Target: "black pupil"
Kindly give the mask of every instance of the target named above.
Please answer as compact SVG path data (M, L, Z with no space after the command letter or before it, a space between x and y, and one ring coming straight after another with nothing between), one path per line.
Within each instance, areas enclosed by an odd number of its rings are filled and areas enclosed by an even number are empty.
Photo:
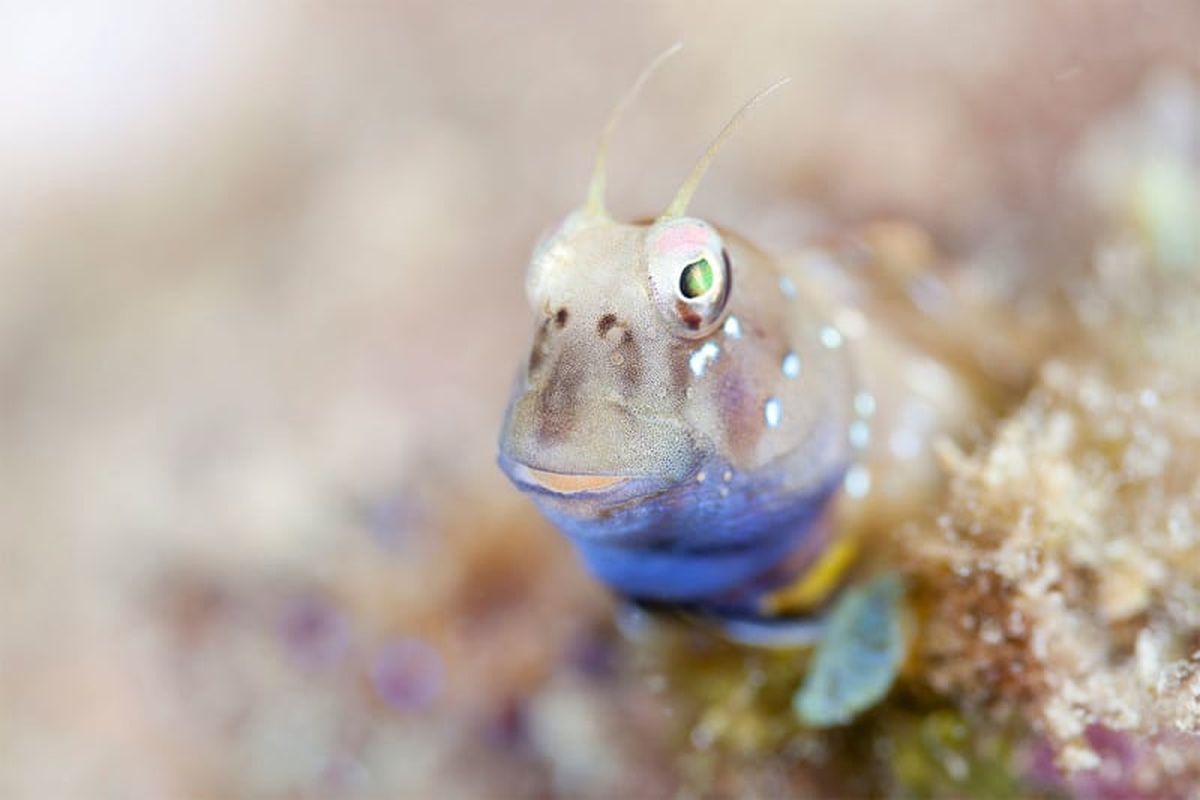
M713 269L711 263L706 259L702 259L687 265L680 275L680 292L685 298L692 299L703 295L711 289L714 281Z

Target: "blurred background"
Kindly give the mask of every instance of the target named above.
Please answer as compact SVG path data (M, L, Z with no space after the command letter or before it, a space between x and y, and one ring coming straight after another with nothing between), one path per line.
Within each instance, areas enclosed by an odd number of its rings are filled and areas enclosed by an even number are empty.
M1104 122L1157 87L1200 74L1200 5L1136 0L888 3L579 2L288 4L142 2L2 4L0 24L0 796L13 798L328 797L670 796L681 780L666 756L669 709L611 680L608 600L493 465L496 428L531 326L523 297L524 261L537 236L582 200L596 138L613 104L648 60L677 39L686 49L651 83L620 129L610 158L610 206L628 217L658 213L724 120L754 91L785 74L794 82L757 110L714 165L693 209L781 252L822 231L886 216L924 224L950 252L998 249L1023 279L1078 264L1073 243L1097 212L1079 153Z

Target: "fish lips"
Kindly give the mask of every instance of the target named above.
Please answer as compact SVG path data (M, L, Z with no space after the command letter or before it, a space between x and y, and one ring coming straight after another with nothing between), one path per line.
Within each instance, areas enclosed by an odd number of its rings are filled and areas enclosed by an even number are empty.
M543 500L549 500L561 507L577 505L591 508L620 506L644 497L660 494L672 485L671 479L649 475L627 475L588 473L571 473L541 468L515 460L502 452L498 458L499 467L519 489Z

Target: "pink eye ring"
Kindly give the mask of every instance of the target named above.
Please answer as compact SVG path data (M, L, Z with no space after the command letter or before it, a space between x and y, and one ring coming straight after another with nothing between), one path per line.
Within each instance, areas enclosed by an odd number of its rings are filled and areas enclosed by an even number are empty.
M698 338L708 335L720 322L730 293L731 277L729 258L719 235L713 227L699 219L680 218L657 222L647 235L647 264L650 289L659 312L677 334L690 338Z

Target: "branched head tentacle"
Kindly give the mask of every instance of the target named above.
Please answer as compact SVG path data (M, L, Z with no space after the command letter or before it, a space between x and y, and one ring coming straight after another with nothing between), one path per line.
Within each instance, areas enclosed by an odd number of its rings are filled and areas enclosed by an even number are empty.
M750 110L769 95L790 81L790 78L782 78L759 92L737 111L709 146L697 162L674 198L660 219L670 219L683 216L699 184L716 155Z
M594 168L588 189L585 207L586 213L591 216L604 217L607 213L605 207L606 173L606 161L608 145L617 125L628 108L636 98L647 81L667 60L682 48L682 43L676 42L653 59L638 77L610 114L601 135L597 148Z

